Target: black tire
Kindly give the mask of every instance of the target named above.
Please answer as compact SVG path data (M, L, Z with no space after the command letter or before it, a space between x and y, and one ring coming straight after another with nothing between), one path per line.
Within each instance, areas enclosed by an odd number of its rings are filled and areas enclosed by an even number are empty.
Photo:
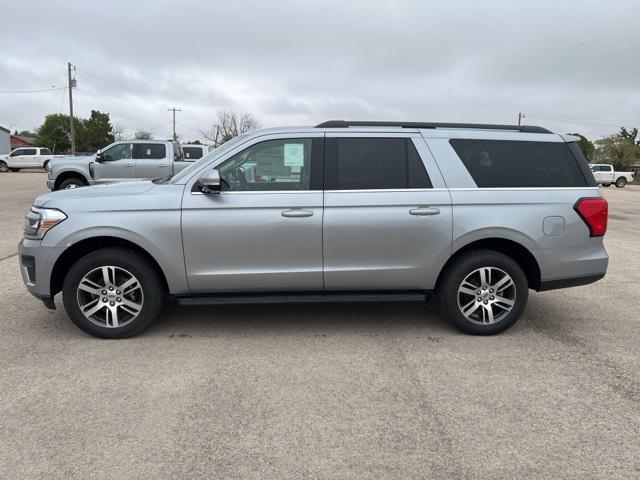
M61 190L71 188L86 186L87 184L85 180L78 177L73 177L63 180L57 189L57 190Z
M63 284L63 302L67 313L76 326L87 333L100 338L114 339L130 337L140 333L151 325L157 318L161 311L166 298L166 290L160 273L152 262L143 255L130 249L119 247L108 247L88 254L80 259L69 269ZM86 275L98 268L105 266L113 266L132 274L138 281L142 295L142 306L136 317L121 326L108 326L99 322L93 321L83 314L79 303L81 295L78 291L79 284ZM120 314L127 316L127 310L119 309Z
M5 161L0 160L0 172L4 173L9 171L9 168Z
M607 188L611 186L611 184L609 183L605 184L602 184L603 187L607 187Z
M10 168L9 170L12 172L17 172L21 170L18 168Z
M49 165L50 160L48 160L44 162L42 167L45 171L47 168L48 163Z
M617 179L615 185L618 188L623 188L626 186L627 182L626 178L622 177L621 177Z
M512 258L492 250L473 250L459 254L446 268L438 282L436 292L442 311L455 327L465 333L479 335L488 335L500 333L513 325L521 316L526 306L528 298L528 284L526 276L521 268ZM509 275L513 281L513 290L504 290L510 294L513 293L514 301L510 311L505 314L506 310L497 305L494 311L491 302L499 302L493 296L485 298L485 301L480 300L481 296L476 297L476 293L470 296L463 294L465 305L469 299L479 304L468 302L472 308L479 309L471 315L482 313L482 318L475 321L480 322L484 320L485 313L490 307L493 312L499 312L496 323L476 323L464 315L459 304L459 288L467 277L475 271L486 267L491 267ZM478 285L481 295L489 295L489 289L484 290ZM491 304L487 307L482 307L486 300Z

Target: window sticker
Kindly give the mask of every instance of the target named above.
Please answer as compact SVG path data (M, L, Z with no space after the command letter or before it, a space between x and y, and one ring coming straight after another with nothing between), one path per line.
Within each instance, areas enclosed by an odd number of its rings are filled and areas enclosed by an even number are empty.
M301 168L304 166L304 144L300 143L293 143L289 144L284 144L284 165L291 167L291 173L300 173Z

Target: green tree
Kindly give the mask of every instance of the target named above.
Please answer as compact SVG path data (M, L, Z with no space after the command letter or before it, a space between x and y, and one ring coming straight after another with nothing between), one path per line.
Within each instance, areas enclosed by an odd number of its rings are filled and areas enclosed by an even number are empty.
M76 135L77 141L77 149L80 151L96 151L103 148L114 141L115 137L108 113L102 113L92 109L90 119L82 120L83 126L80 136Z
M632 139L618 134L605 137L595 142L596 147L595 160L599 163L605 163L612 164L615 170L623 171L627 170L637 157L638 147Z
M140 129L135 132L134 137L135 140L152 140L153 138L153 133L145 130Z
M633 128L629 130L628 131L625 127L621 127L619 135L624 138L628 139L637 146L640 146L640 139L638 136L638 128Z
M70 137L70 124L68 115L59 113L57 114L50 114L46 116L42 125L37 129L35 143L48 148L54 153L60 153L69 151L71 146ZM74 125L76 136L82 135L83 125L82 121L78 118L74 118Z
M596 148L593 142L589 140L581 134L577 133L570 133L569 135L577 136L581 139L577 142L582 151L589 162L593 160Z

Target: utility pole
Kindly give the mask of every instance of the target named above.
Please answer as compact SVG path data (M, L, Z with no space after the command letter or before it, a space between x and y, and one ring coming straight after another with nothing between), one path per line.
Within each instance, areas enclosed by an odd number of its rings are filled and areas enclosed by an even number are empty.
M520 112L518 114L518 126L521 126L522 118L523 120L526 116L526 115Z
M181 110L182 109L177 109L174 107L170 109L167 109L167 111L172 111L173 113L173 140L176 141L177 141L176 131L175 122L176 124L175 117L176 112L180 112Z
M72 78L72 66L75 70L75 67L68 61L68 77L69 99L70 121L70 133L71 149L71 153L74 157L76 153L74 118L73 109L73 104L72 89L76 84L76 80Z

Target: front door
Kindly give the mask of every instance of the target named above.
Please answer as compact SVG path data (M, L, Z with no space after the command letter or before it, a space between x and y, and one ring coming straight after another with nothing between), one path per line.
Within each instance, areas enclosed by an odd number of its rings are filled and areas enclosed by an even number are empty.
M218 193L202 193L194 179L187 184L183 198L182 229L186 271L190 288L193 293L312 291L323 290L322 261L322 222L323 204L322 181L322 158L323 134L314 134L262 137L238 152L232 151L217 165L222 181L222 191Z
M326 290L424 290L433 288L437 273L450 254L452 231L452 213L450 196L427 148L419 133L378 135L366 134L337 134L326 134L326 178L323 231L324 261L324 281Z
M102 152L103 161L99 162L94 162L94 177L96 181L100 183L114 181L119 181L135 178L135 161L133 158L133 143L118 143L104 149Z

